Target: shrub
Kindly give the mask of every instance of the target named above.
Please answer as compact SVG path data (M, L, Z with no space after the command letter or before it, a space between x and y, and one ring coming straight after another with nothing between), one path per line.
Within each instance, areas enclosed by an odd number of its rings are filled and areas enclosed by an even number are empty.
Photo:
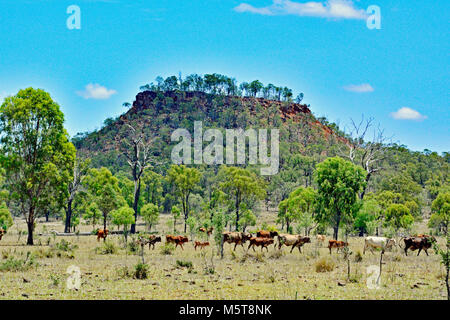
M175 251L175 246L173 244L169 243L165 243L164 246L161 247L161 254L165 255L169 255L173 254L174 249Z
M316 272L329 272L333 270L335 266L333 261L330 261L332 260L325 258L321 258L323 259L319 259L315 264L315 268Z
M0 271L14 271L12 272L19 271L24 271L34 266L37 266L37 263L35 261L35 256L29 252L27 252L27 255L25 259L16 259L16 258L12 256L8 257L5 261L0 264Z
M116 272L119 278L128 278L132 276L131 272L130 272L128 267L127 266L123 266L121 267L116 269Z
M147 264L142 263L138 263L135 267L135 269L134 278L139 279L146 279L148 275L147 274L149 267Z
M116 246L113 242L109 241L104 241L102 245L102 246L96 248L95 250L97 254L116 254L118 250Z
M177 260L176 263L177 267L185 267L191 269L193 268L193 265L191 261L189 261Z
M363 259L363 257L360 251L358 251L360 250L356 251L354 258L354 261L357 263L361 262Z

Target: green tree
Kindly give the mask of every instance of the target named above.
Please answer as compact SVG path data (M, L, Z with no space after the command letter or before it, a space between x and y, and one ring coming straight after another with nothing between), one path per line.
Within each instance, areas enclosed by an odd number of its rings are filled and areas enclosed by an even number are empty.
M27 245L33 245L33 234L36 217L45 214L50 201L56 196L62 199L60 195L67 192L67 185L72 175L73 165L75 157L75 148L68 138L68 134L64 128L64 116L58 104L53 101L48 93L40 89L27 88L18 92L15 96L7 97L0 108L1 155L0 160L2 166L5 170L8 185L14 199L20 203L20 210L25 218L28 229Z
M332 225L334 230L333 238L337 240L339 228L342 223L348 224L354 217L359 208L358 193L363 187L365 183L365 178L366 174L361 167L354 165L350 162L338 157L327 159L316 166L316 179L318 186L318 203L319 209L315 219L319 222L326 222Z
M448 229L450 222L450 192L442 192L444 193L439 193L435 200L432 203L432 214L429 221L429 227L434 228L439 231L446 235L448 234Z
M0 228L4 229L2 230L6 230L9 228L13 225L13 219L11 214L6 204L6 202L2 202L0 205Z
M255 226L257 222L257 220L256 216L253 212L253 211L248 209L245 203L241 203L241 215L239 223L240 229L244 232L245 232L247 227L250 226Z
M184 227L184 232L186 232L187 228L186 222L189 217L189 198L192 193L199 182L201 178L201 174L199 170L195 168L190 168L183 165L172 165L167 173L168 180L174 185L176 189L178 194L181 198L183 215L184 215L185 226Z
M261 200L265 198L266 194L265 187L265 183L249 170L237 167L227 166L222 166L219 172L219 180L221 180L220 187L222 190L234 204L235 214L235 221L236 231L239 231L240 208L242 201L253 196L257 199Z
M177 207L179 206L174 205L171 209L171 213L173 218L173 224L174 232L176 232L176 221L180 218L181 214L181 210Z
M115 210L111 211L111 223L119 227L123 225L123 232L125 239L125 241L127 241L128 229L131 224L135 223L134 210L127 205L125 205Z
M88 223L92 225L93 229L94 230L95 230L95 226L100 218L102 217L102 213L95 202L91 202L86 208L82 217Z
M296 219L299 223L299 226L304 229L305 235L309 235L314 223L314 216L315 206L317 198L317 191L310 187L306 188L300 187L291 193L288 199L288 211L292 212L296 212Z
M108 214L112 211L124 206L126 202L122 196L118 181L107 168L103 167L99 169L91 169L85 180L94 202L96 203L98 208L103 213L103 227L106 229Z
M392 226L397 232L401 228L407 229L413 224L414 220L413 216L410 214L410 210L403 204L391 204L386 212L386 224Z
M372 199L363 201L363 205L359 211L356 215L354 223L354 227L359 230L359 235L362 236L366 233L371 234L373 233L376 227L377 222L380 218L381 214L381 209L376 200Z
M152 226L157 224L159 219L159 210L158 206L152 203L146 203L141 209L141 215L148 226L148 229L151 230Z

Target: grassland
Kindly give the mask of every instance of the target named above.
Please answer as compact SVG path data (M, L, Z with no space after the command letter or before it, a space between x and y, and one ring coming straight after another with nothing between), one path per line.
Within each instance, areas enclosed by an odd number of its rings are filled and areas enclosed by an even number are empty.
M351 278L347 280L347 265L342 255L335 252L330 256L328 249L319 245L315 240L304 246L302 255L296 249L291 255L286 247L280 252L272 246L266 251L247 252L239 246L234 253L226 243L223 260L217 254L217 247L213 245L202 251L195 251L192 242L186 243L184 251L179 248L171 254L162 254L161 249L165 243L157 243L155 251L145 247L144 258L149 267L147 279L135 279L132 275L136 264L141 261L141 256L126 249L121 235L112 235L107 238L119 250L114 254L99 254L95 249L104 245L93 236L60 237L49 235L36 236L36 246L25 246L26 236L22 235L19 240L19 230L26 230L24 223L18 220L0 242L0 299L447 299L444 284L444 270L433 250L429 249L430 257L422 253L418 258L415 252L406 257L399 247L384 255L384 262L380 289L369 289L366 284L368 266L379 264L380 253L367 252L358 263L356 258L363 250L363 238L350 238L351 260ZM66 289L67 269L72 264L81 268L81 286L79 290ZM63 231L62 222L39 222L36 233L53 230ZM72 250L57 249L56 245L63 239L76 247ZM12 261L27 260L26 266L13 271ZM319 262L331 268L330 272L316 272L316 266ZM192 267L181 267L176 261L192 263ZM159 225L160 233L164 235L164 216ZM90 231L92 227L82 226L81 231Z

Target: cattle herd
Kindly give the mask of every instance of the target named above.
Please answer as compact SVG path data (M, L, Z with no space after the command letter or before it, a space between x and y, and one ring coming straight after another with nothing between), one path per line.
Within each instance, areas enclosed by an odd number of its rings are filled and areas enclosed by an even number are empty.
M275 231L269 231L261 230L257 232L255 238L251 233L243 232L230 232L226 231L222 233L222 246L226 243L234 245L233 251L239 244L244 249L244 244L249 243L247 250L251 248L255 251L255 247L261 247L261 252L265 248L268 252L268 246L273 245L280 250L283 245L291 248L290 253L296 248L302 253L301 248L305 243L311 243L311 238L307 236L284 234L280 234ZM405 244L403 249L407 257L408 250L414 251L418 250L418 256L423 249L428 257L428 250L436 240L433 236L418 234L420 235L401 238ZM393 238L380 237L376 236L369 236L364 239L363 255L369 248L373 254L373 249L381 249L382 253L391 248L397 245L397 241ZM161 236L151 235L140 235L135 242L143 247L148 244L149 248L155 248L155 244L162 241ZM166 243L170 243L175 244L175 249L179 246L184 251L183 244L189 242L188 237L181 235L166 235ZM337 252L348 246L348 242L333 240L328 240L328 248L331 255L332 249L336 248ZM207 241L193 241L194 249L200 248L200 250L211 244ZM97 231L97 240L103 239L105 240L109 232L108 229L101 229ZM199 232L203 232L209 237L213 230L212 226L207 229L203 228L199 228ZM326 239L326 235L316 235L316 239L319 244L323 244ZM3 229L0 229L0 241L5 232ZM274 239L277 238L277 243Z

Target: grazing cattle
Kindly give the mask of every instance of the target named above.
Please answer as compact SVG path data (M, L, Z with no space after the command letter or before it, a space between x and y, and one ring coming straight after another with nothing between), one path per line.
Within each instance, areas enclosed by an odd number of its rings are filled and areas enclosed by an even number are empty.
M161 238L160 236L150 235L147 237L143 236L139 236L137 243L143 246L147 244L149 245L149 250L151 247L154 251L155 245L157 242L161 242Z
M180 246L182 250L184 250L183 246L183 242L184 243L189 241L187 237L183 236L180 236L166 235L166 242L169 243L174 243L176 244L175 248L178 246Z
M6 230L5 230L2 228L0 228L0 241L5 233L6 235Z
M318 243L323 244L325 242L326 238L326 237L327 236L318 234L317 236L316 234L316 238L318 242Z
M304 237L300 235L281 234L279 235L278 236L278 250L279 248L280 250L283 245L289 246L293 246L292 247L290 252L292 252L295 247L298 247L300 252L301 252L301 246L306 243L310 243L311 242L309 237Z
M292 253L293 249L296 247L298 248L300 253L303 253L301 252L301 248L305 243L309 243L311 242L310 237L305 237L299 236L299 238L297 242L293 245L290 252Z
M257 232L257 237L260 238L275 238L273 237L278 236L278 232L276 231L271 231L261 230Z
M99 229L96 234L97 236L97 241L99 241L102 237L105 242L107 236L109 232L109 230L107 229Z
M384 253L386 249L389 249L396 245L396 243L395 239L391 239L384 237L382 237L370 236L365 238L365 242L363 252L364 255L367 248L370 248L373 254L373 248L379 248L383 251L381 252Z
M211 245L210 244L209 242L203 242L195 241L194 246L195 251L198 248L196 247L200 247L200 250L207 246Z
M237 245L241 245L244 248L243 244L252 237L251 236L251 235L247 233L243 232L224 232L222 233L223 239L223 243L235 244L234 249L235 250Z
M348 242L333 240L329 240L329 243L328 248L331 255L332 248L337 248L337 253L341 249L348 246Z
M274 243L274 239L272 238L254 237L252 237L249 239L250 243L247 250L249 250L251 246L254 252L255 250L254 246L261 246L261 251L263 251L263 247L264 249L265 247L268 252L268 246Z
M408 237L403 239L405 244L405 248L404 249L406 257L408 249L412 251L419 249L417 257L420 253L423 249L428 257L428 253L427 251L430 247L431 249L432 243L437 240L434 237L430 236L419 236L415 237Z
M206 233L208 237L213 233L211 232L215 229L212 227L208 228L208 229L201 227L200 229L199 227L199 232L201 232Z

